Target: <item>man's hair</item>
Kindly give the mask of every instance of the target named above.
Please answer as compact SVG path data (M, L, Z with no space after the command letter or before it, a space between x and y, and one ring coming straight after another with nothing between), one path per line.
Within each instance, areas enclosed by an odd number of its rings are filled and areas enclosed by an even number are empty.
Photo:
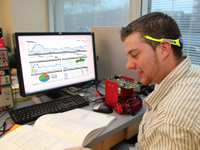
M127 26L122 28L120 32L121 34L121 39L124 43L125 38L131 33L134 32L140 32L142 37L145 35L147 35L157 39L165 38L168 39L178 39L181 35L179 28L175 20L171 17L166 14L164 14L160 12L153 12L155 13L150 13L143 16L133 21ZM173 52L175 57L178 59L182 58L182 48L177 46L172 45ZM155 42L147 39L143 39L155 50L156 48L159 44L159 42Z

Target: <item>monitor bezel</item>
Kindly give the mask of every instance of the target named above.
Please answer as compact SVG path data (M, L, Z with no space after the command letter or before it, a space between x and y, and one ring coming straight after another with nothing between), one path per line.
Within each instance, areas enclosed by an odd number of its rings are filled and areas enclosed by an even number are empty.
M20 95L24 97L32 95L44 93L43 94L50 92L53 92L57 90L61 90L61 89L73 86L76 86L81 84L92 83L98 80L97 71L96 51L95 48L95 41L94 32L18 32L14 33L14 45L15 49L14 49L16 60L17 68L18 84L19 82ZM30 93L26 93L25 91L24 80L22 70L21 58L20 54L18 37L21 36L40 36L45 35L90 35L92 36L93 52L94 69L95 77L94 79L77 83L76 84L64 85L60 87L56 87L51 89L40 91L38 91Z

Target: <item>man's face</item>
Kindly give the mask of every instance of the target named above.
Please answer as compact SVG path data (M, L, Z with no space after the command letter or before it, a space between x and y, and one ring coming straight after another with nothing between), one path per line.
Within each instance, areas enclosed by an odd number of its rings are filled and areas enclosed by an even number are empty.
M135 32L133 33L132 33L126 38L124 42L126 53L128 55L128 59L126 67L128 68L126 69L133 69L138 75L141 79L141 83L144 85L155 84L159 84L160 81L159 76L160 69L161 69L159 60L157 54L152 48L151 46L144 42L144 40L141 36L139 32Z

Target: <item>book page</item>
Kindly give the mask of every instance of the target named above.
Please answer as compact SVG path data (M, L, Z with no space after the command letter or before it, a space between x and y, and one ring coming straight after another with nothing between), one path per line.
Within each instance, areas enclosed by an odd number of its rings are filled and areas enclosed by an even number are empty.
M107 126L111 124L116 118L115 116L107 115L109 114L104 114L92 111L85 110L83 109L78 108L76 109L72 109L74 110L67 111L62 114L65 114L66 116L70 116L69 115L79 119L95 123L96 124L100 124L104 126Z
M0 139L0 149L5 150L9 149L10 150L15 150L13 149L22 150L62 150L66 148L78 146L57 137L55 137L52 135L39 130L31 126L27 125L23 125L14 130Z
M92 123L87 122L89 121L79 120L70 116L66 116L62 114L49 114L41 117L35 122L34 127L49 133L53 134L53 135L76 144L80 146L85 146L85 144L83 142L84 140L90 132L94 131L92 130L103 128L103 129L99 131L103 131L103 130L105 127L101 125L97 125Z
M75 110L68 111L64 113L52 114L45 115L41 117L35 122L34 127L38 128L59 137L60 138L67 140L80 146L84 146L86 145L105 129L107 124L115 119L115 117L111 116L110 118L105 115L101 118L97 115L97 116L93 114L95 112L91 112L86 110L78 109L73 109ZM101 120L99 121L92 121L94 120ZM106 121L103 120L105 119ZM91 132L91 137L90 135Z

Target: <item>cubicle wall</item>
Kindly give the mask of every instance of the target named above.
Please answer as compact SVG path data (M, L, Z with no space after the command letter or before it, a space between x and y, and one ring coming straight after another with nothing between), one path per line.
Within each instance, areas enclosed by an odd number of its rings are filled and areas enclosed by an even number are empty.
M139 81L140 80L136 73L132 70L130 70L126 69L126 63L128 58L125 52L124 44L123 43L120 39L120 31L121 27L92 27L91 31L94 32L95 37L96 53L96 54L98 58L97 63L97 67L98 77L99 79L103 79L105 77L111 77L115 75L121 75L133 78L137 81Z

